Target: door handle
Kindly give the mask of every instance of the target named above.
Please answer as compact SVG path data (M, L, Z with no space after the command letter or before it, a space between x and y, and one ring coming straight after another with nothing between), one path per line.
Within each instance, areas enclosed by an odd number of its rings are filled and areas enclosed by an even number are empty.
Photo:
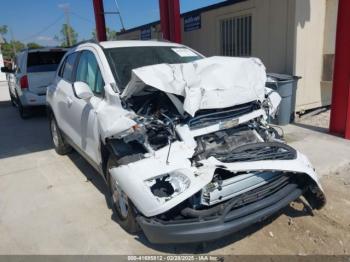
M71 106L73 102L72 98L68 97L67 98L67 105L70 106Z

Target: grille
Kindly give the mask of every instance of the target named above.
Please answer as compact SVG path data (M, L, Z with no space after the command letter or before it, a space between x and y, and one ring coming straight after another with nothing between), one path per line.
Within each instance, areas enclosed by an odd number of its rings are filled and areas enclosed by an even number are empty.
M230 202L235 202L234 208L238 208L245 205L258 201L272 195L291 183L291 181L290 176L283 175L276 178L271 181L265 185L262 186L242 194L231 199Z
M251 144L242 146L235 149L229 154L216 154L213 156L223 163L243 162L247 162L269 160L291 160L296 159L296 151L288 145L280 143L257 143L255 144Z
M247 114L252 112L260 108L259 103L255 102L245 104L225 109L201 110L197 112L196 116L188 121L188 126L192 129L197 129L202 128L218 123L218 122L227 120Z

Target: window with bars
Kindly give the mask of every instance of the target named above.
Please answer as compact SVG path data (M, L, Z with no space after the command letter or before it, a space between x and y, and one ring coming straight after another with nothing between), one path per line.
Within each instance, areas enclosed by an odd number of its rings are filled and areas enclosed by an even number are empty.
M234 17L226 19L220 20L220 51L221 55L226 56L251 56L252 38L252 15L246 15L244 16Z

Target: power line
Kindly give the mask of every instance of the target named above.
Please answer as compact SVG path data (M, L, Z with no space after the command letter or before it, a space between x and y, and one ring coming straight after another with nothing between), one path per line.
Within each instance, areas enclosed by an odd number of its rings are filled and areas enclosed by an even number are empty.
M93 24L94 22L91 20L80 15L75 12L71 11L70 14L71 14L77 18L79 18L79 19Z
M42 33L46 31L52 27L62 19L63 19L64 15L61 15L51 23L35 34L32 35L32 36L25 38L19 41L23 42L27 40L32 39L36 37L41 35Z
M116 10L117 8L117 13L119 17L122 29L124 32L125 28L124 23L122 18L119 6L117 0L115 0Z

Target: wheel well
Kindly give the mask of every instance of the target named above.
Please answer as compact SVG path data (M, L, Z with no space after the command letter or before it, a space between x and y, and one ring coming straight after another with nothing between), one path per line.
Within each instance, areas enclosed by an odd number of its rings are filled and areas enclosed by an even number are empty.
M46 108L47 117L49 118L51 115L54 116L53 110L52 110L51 106L47 105Z

